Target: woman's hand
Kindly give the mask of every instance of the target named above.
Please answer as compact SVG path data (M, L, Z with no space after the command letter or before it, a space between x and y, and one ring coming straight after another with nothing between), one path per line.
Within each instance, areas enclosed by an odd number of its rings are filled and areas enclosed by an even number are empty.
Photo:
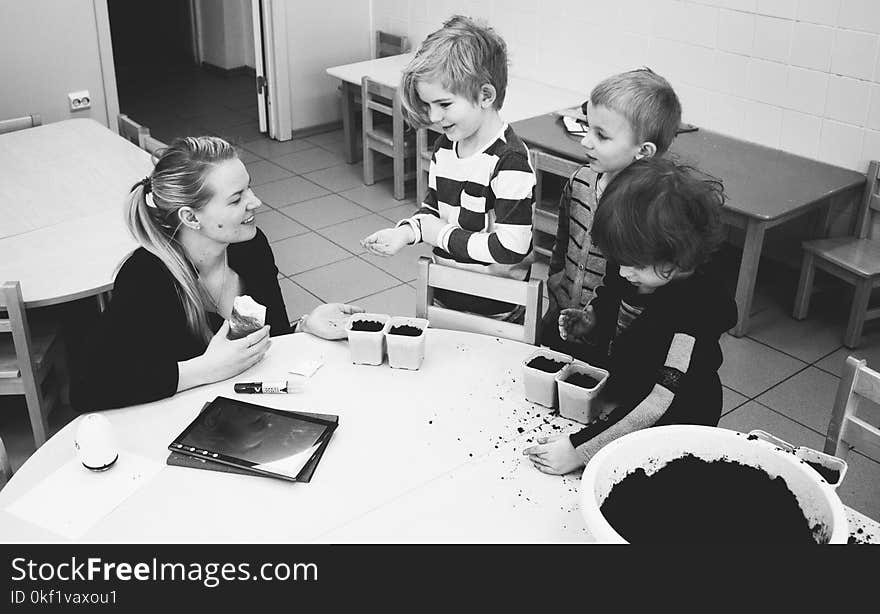
M231 341L227 337L229 326L228 321L224 321L223 325L212 338L203 354L193 359L179 363L178 392L195 386L227 379L243 372L262 360L271 343L269 336L270 327L267 325L245 337Z
M584 466L583 460L572 445L568 436L555 436L553 437L541 437L537 439L539 445L532 446L523 450L523 454L528 456L530 460L538 470L549 474L562 475L576 470Z
M357 306L339 303L327 303L317 307L303 319L298 330L309 333L322 338L331 340L340 339L347 337L346 326L352 314L364 312L363 308Z

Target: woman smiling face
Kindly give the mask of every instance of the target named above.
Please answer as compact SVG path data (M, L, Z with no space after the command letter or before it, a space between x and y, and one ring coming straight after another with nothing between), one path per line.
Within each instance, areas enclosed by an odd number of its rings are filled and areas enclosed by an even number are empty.
M237 157L217 163L206 177L206 187L213 195L209 201L194 214L201 227L200 231L204 236L220 243L236 243L250 240L256 235L255 212L262 204L250 187L250 177L244 164Z

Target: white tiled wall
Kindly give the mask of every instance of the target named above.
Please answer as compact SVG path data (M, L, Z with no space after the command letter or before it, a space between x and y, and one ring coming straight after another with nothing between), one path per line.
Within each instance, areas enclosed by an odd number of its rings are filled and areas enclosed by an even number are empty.
M880 158L880 0L372 0L373 27L409 36L414 47L453 13L484 18L506 38L511 56L512 74L585 92L585 99L595 82L612 73L646 65L670 79L683 102L685 122L864 172L869 159Z

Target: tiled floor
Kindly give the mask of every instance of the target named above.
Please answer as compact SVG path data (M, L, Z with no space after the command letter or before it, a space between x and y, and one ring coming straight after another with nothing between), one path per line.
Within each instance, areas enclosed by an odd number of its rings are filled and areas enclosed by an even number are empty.
M123 99L122 109L149 127L155 135L167 139L177 133L213 132L236 141L250 172L256 192L265 203L257 222L271 240L281 276L280 283L291 320L324 301L351 301L371 310L397 314L414 314L415 262L419 255L427 252L424 246L410 247L388 260L363 253L358 239L412 212L414 188L410 186L406 201L394 201L388 180L369 186L363 185L360 165L348 166L343 160L340 130L279 143L260 136L253 118L249 78L239 77L226 80L202 73L194 83L174 74L170 83L152 83L148 93ZM848 296L836 290L815 298L810 318L800 323L789 316L797 274L764 262L761 270L751 332L744 338L722 337L725 360L721 372L724 389L724 412L720 426L744 431L761 428L796 444L821 449L842 362L849 353L840 345ZM876 519L880 519L880 462L855 452L849 456L849 472L839 492L845 503ZM0 396L0 434L7 443L15 469L34 451L23 400ZM863 347L855 353L880 367L880 324L868 328ZM74 416L68 407L61 407L50 417L54 432ZM731 280L736 271L736 250L731 249ZM535 265L535 274L541 276L546 267Z

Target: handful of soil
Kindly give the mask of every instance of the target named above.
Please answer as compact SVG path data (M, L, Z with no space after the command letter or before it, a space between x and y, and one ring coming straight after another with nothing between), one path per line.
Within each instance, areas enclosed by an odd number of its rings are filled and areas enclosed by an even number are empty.
M629 474L614 486L600 509L606 519L628 543L700 542L705 543L779 543L815 544L821 527L810 527L795 497L781 477L771 478L765 471L734 461L723 460L707 461L688 454L670 462L650 476L641 468Z
M568 375L564 380L566 382L579 387L587 389L593 389L600 381L589 375L583 373L575 372Z
M561 370L567 363L555 360L543 356L539 356L534 358L527 363L529 367L549 373L555 373Z
M417 327L408 325L400 325L392 327L389 331L389 334L399 335L412 337L416 337L422 334L423 330Z
M354 331L369 332L377 332L382 330L384 326L384 323L368 320L359 320L352 323L350 328Z

